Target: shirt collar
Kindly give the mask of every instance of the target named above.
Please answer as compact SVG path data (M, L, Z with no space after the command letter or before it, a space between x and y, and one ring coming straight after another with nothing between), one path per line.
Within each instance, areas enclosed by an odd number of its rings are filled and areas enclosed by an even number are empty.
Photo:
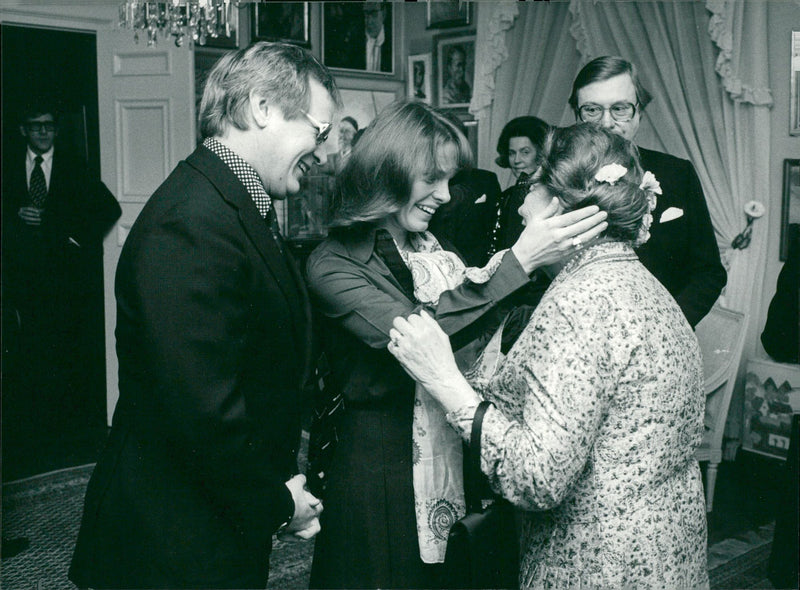
M253 167L232 150L213 137L204 139L203 145L221 159L232 171L237 178L245 187L257 207L262 218L266 218L271 207L271 199L267 193L259 176Z
M37 154L28 147L26 157L27 155L27 160L32 166L37 155L41 155L43 160L42 165L50 165L52 161L54 152L54 147L51 147L48 151L41 154Z
M365 33L367 38L367 44L369 48L375 45L382 46L385 41L385 36L384 27L382 25L378 36L374 38Z

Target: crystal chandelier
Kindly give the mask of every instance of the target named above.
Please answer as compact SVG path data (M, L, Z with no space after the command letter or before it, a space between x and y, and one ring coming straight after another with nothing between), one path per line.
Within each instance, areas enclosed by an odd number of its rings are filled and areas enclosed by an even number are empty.
M140 31L146 31L148 47L157 44L159 34L165 37L173 36L176 46L181 47L188 38L190 44L197 43L203 46L209 37L214 38L221 36L229 37L236 29L239 2L235 0L171 0L167 2L158 2L135 0L127 0L119 6L119 26L135 30L134 40L138 43Z

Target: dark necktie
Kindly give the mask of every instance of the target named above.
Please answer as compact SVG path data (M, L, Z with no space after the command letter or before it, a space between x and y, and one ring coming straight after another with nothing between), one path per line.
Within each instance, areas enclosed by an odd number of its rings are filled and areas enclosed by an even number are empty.
M413 280L411 272L403 260L391 235L386 229L378 229L376 233L376 251L386 264L392 274L398 282L405 293L412 301L415 301Z
M283 238L280 232L280 229L276 213L274 207L270 207L267 213L266 220L275 242L282 254L285 251Z
M30 177L29 190L29 197L34 207L39 208L43 208L47 195L47 187L44 173L41 164L43 160L42 156L38 155L34 159L35 164Z

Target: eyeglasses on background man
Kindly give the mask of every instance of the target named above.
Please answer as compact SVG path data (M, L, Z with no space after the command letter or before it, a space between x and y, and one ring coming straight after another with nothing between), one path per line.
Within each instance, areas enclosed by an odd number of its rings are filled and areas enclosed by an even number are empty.
M588 103L583 105L578 108L579 117L584 122L596 122L602 119L606 111L610 112L611 116L615 121L622 122L630 121L634 116L637 108L635 104L628 102L619 102L613 104L609 107L604 107L594 103Z
M28 121L24 125L29 132L40 133L44 132L51 133L55 131L56 127L55 122L50 122Z

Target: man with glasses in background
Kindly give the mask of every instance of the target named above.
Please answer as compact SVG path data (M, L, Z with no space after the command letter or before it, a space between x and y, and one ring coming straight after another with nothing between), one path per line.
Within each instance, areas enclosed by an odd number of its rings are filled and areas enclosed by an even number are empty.
M653 173L661 185L662 193L658 198L648 241L636 250L640 260L674 297L693 328L708 313L725 285L727 278L720 256L703 191L695 170L690 162L667 154L639 147L641 166ZM639 79L634 65L617 56L604 56L595 59L582 68L575 79L569 101L578 121L596 123L632 141L638 130L642 113L652 98Z
M320 529L321 502L308 491L297 464L302 419L311 405L306 384L314 381L309 301L302 277L279 232L274 202L295 195L312 166L326 163L325 143L341 99L331 73L306 50L290 44L261 42L223 56L209 73L200 107L201 145L179 165L150 198L130 231L121 254L116 277L119 395L107 448L94 470L86 495L83 519L69 576L81 588L266 588L273 534L312 538Z
M32 94L21 113L19 129L24 145L3 154L2 186L3 418L3 477L7 480L53 468L53 458L91 438L103 441L106 423L103 306L103 238L122 212L117 200L99 180L90 174L83 154L58 141L61 104L57 96Z

